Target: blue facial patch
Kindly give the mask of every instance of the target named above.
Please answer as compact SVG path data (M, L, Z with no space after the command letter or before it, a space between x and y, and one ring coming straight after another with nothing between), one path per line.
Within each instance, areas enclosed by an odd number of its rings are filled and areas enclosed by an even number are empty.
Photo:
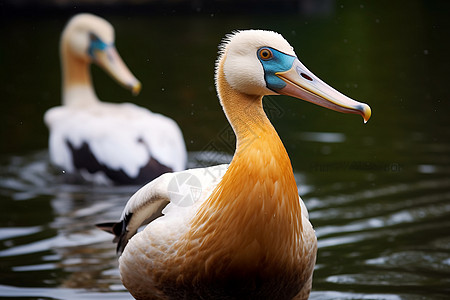
M88 53L92 59L95 59L95 51L100 50L100 51L104 51L109 45L105 43L93 33L90 33L90 44L88 49Z
M264 71L264 77L266 82L266 86L270 89L274 91L280 90L286 86L285 82L274 74L277 72L281 72L289 70L291 68L296 57L281 52L272 48L268 47L263 47L258 50L257 55L263 67ZM265 52L269 50L269 53Z

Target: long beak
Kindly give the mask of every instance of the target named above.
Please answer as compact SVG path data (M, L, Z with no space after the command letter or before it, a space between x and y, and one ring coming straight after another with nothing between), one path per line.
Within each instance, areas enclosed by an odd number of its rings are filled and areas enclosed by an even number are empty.
M358 102L342 94L331 87L321 80L311 72L296 58L291 68L287 71L274 73L286 83L286 86L281 89L277 90L278 93L295 97L337 111L347 113L359 114L364 118L364 122L368 121L371 115L371 110L368 104Z
M126 88L130 89L132 91L133 95L137 95L140 91L141 87L141 83L138 81L125 64L114 46L109 46L104 49L100 50L96 50L95 57L95 61L98 65L102 67L118 82Z

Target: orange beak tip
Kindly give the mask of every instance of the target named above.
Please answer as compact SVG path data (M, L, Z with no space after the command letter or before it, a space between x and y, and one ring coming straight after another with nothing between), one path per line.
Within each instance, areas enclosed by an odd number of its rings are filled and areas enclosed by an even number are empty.
M363 116L364 122L365 123L367 123L371 116L371 109L369 105L365 104L363 104L363 108L361 110L361 115Z
M142 87L142 85L138 80L137 83L134 84L131 89L132 91L133 96L137 96L139 93Z

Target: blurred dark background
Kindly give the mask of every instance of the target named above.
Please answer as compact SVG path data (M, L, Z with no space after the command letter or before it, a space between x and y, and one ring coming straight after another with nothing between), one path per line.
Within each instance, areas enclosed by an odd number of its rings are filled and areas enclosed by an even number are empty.
M0 298L44 299L130 299L121 285L113 245L93 224L118 218L126 201L134 191L64 184L59 175L49 171L47 149L48 132L43 121L45 110L61 104L59 46L60 34L69 18L77 13L90 12L107 19L115 28L117 49L125 62L143 85L141 93L135 98L96 66L92 67L93 83L100 100L112 102L132 102L173 118L181 126L190 156L190 166L198 166L195 154L212 151L218 155L207 162L214 165L228 159L234 150L234 139L218 101L213 78L218 46L225 35L237 29L265 29L279 32L291 43L300 59L312 72L339 91L372 107L372 118L364 125L360 116L342 114L284 96L264 97L265 108L286 147L292 162L300 194L305 201L319 241L319 249L311 299L374 299L400 300L447 299L450 292L450 111L449 72L450 0L375 1L332 0L264 1L180 1L52 1L0 0Z
M1 0L0 5L0 31L2 42L0 50L0 87L4 108L0 114L1 140L0 153L17 153L46 148L47 131L41 117L47 109L60 103L59 37L64 25L71 16L83 12L95 13L111 22L116 29L116 44L124 60L144 85L139 97L132 97L97 68L92 68L95 87L100 99L113 102L130 101L177 119L183 129L189 150L202 150L227 124L216 99L213 76L218 44L225 35L237 29L257 28L278 31L292 44L303 63L319 77L350 97L369 103L374 111L373 117L367 126L381 134L389 135L410 129L418 121L415 112L420 112L424 126L434 127L437 135L440 120L447 119L448 93L444 78L449 78L447 55L450 49L446 41L449 31L449 1L426 0L369 2L348 0L250 1L219 0L213 1L148 1L142 0L118 1L53 1ZM296 128L327 130L327 126L318 120L330 117L351 128L352 118L344 118L305 103L299 104L292 101L276 100L284 116L271 120L288 129L294 122ZM208 127L201 124L206 121L211 122Z
M61 0L42 0L38 1L28 0L3 0L3 5L11 9L15 9L29 12L33 14L40 13L50 13L59 12L75 9L87 9L95 11L110 11L134 13L167 13L182 12L189 13L193 12L236 13L251 13L266 12L270 13L277 12L297 12L309 14L316 13L331 12L336 4L335 0L265 0L247 0L243 1L235 0L131 0L96 0L92 1L88 0L77 1Z

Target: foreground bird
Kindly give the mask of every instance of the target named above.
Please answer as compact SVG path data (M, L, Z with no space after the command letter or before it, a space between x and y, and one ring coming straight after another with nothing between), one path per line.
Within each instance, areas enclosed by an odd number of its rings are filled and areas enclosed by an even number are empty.
M50 131L49 143L50 161L67 173L80 174L85 180L108 184L114 183L123 184L139 184L146 183L164 173L185 170L187 155L182 134L177 124L171 119L130 103L117 104L101 102L97 97L92 86L89 68L91 63L95 63L106 71L121 84L136 94L140 91L141 85L129 70L120 57L114 45L114 30L111 24L99 17L89 14L78 14L69 21L62 34L60 47L63 76L62 88L63 106L52 108L46 112L44 119Z
M315 103L337 111L362 115L366 122L372 113L368 105L354 101L331 88L306 69L297 58L292 47L281 35L270 31L249 30L234 33L224 40L216 68L216 85L221 104L237 138L236 151L230 164L165 174L149 183L132 196L125 207L120 222L99 224L100 228L116 235L120 272L123 283L136 299L307 299L310 293L317 248L317 241L305 206L299 196L290 160L280 139L264 112L262 102L263 95L285 94ZM137 233L138 227L151 221L142 231ZM163 216L156 218L164 205Z

